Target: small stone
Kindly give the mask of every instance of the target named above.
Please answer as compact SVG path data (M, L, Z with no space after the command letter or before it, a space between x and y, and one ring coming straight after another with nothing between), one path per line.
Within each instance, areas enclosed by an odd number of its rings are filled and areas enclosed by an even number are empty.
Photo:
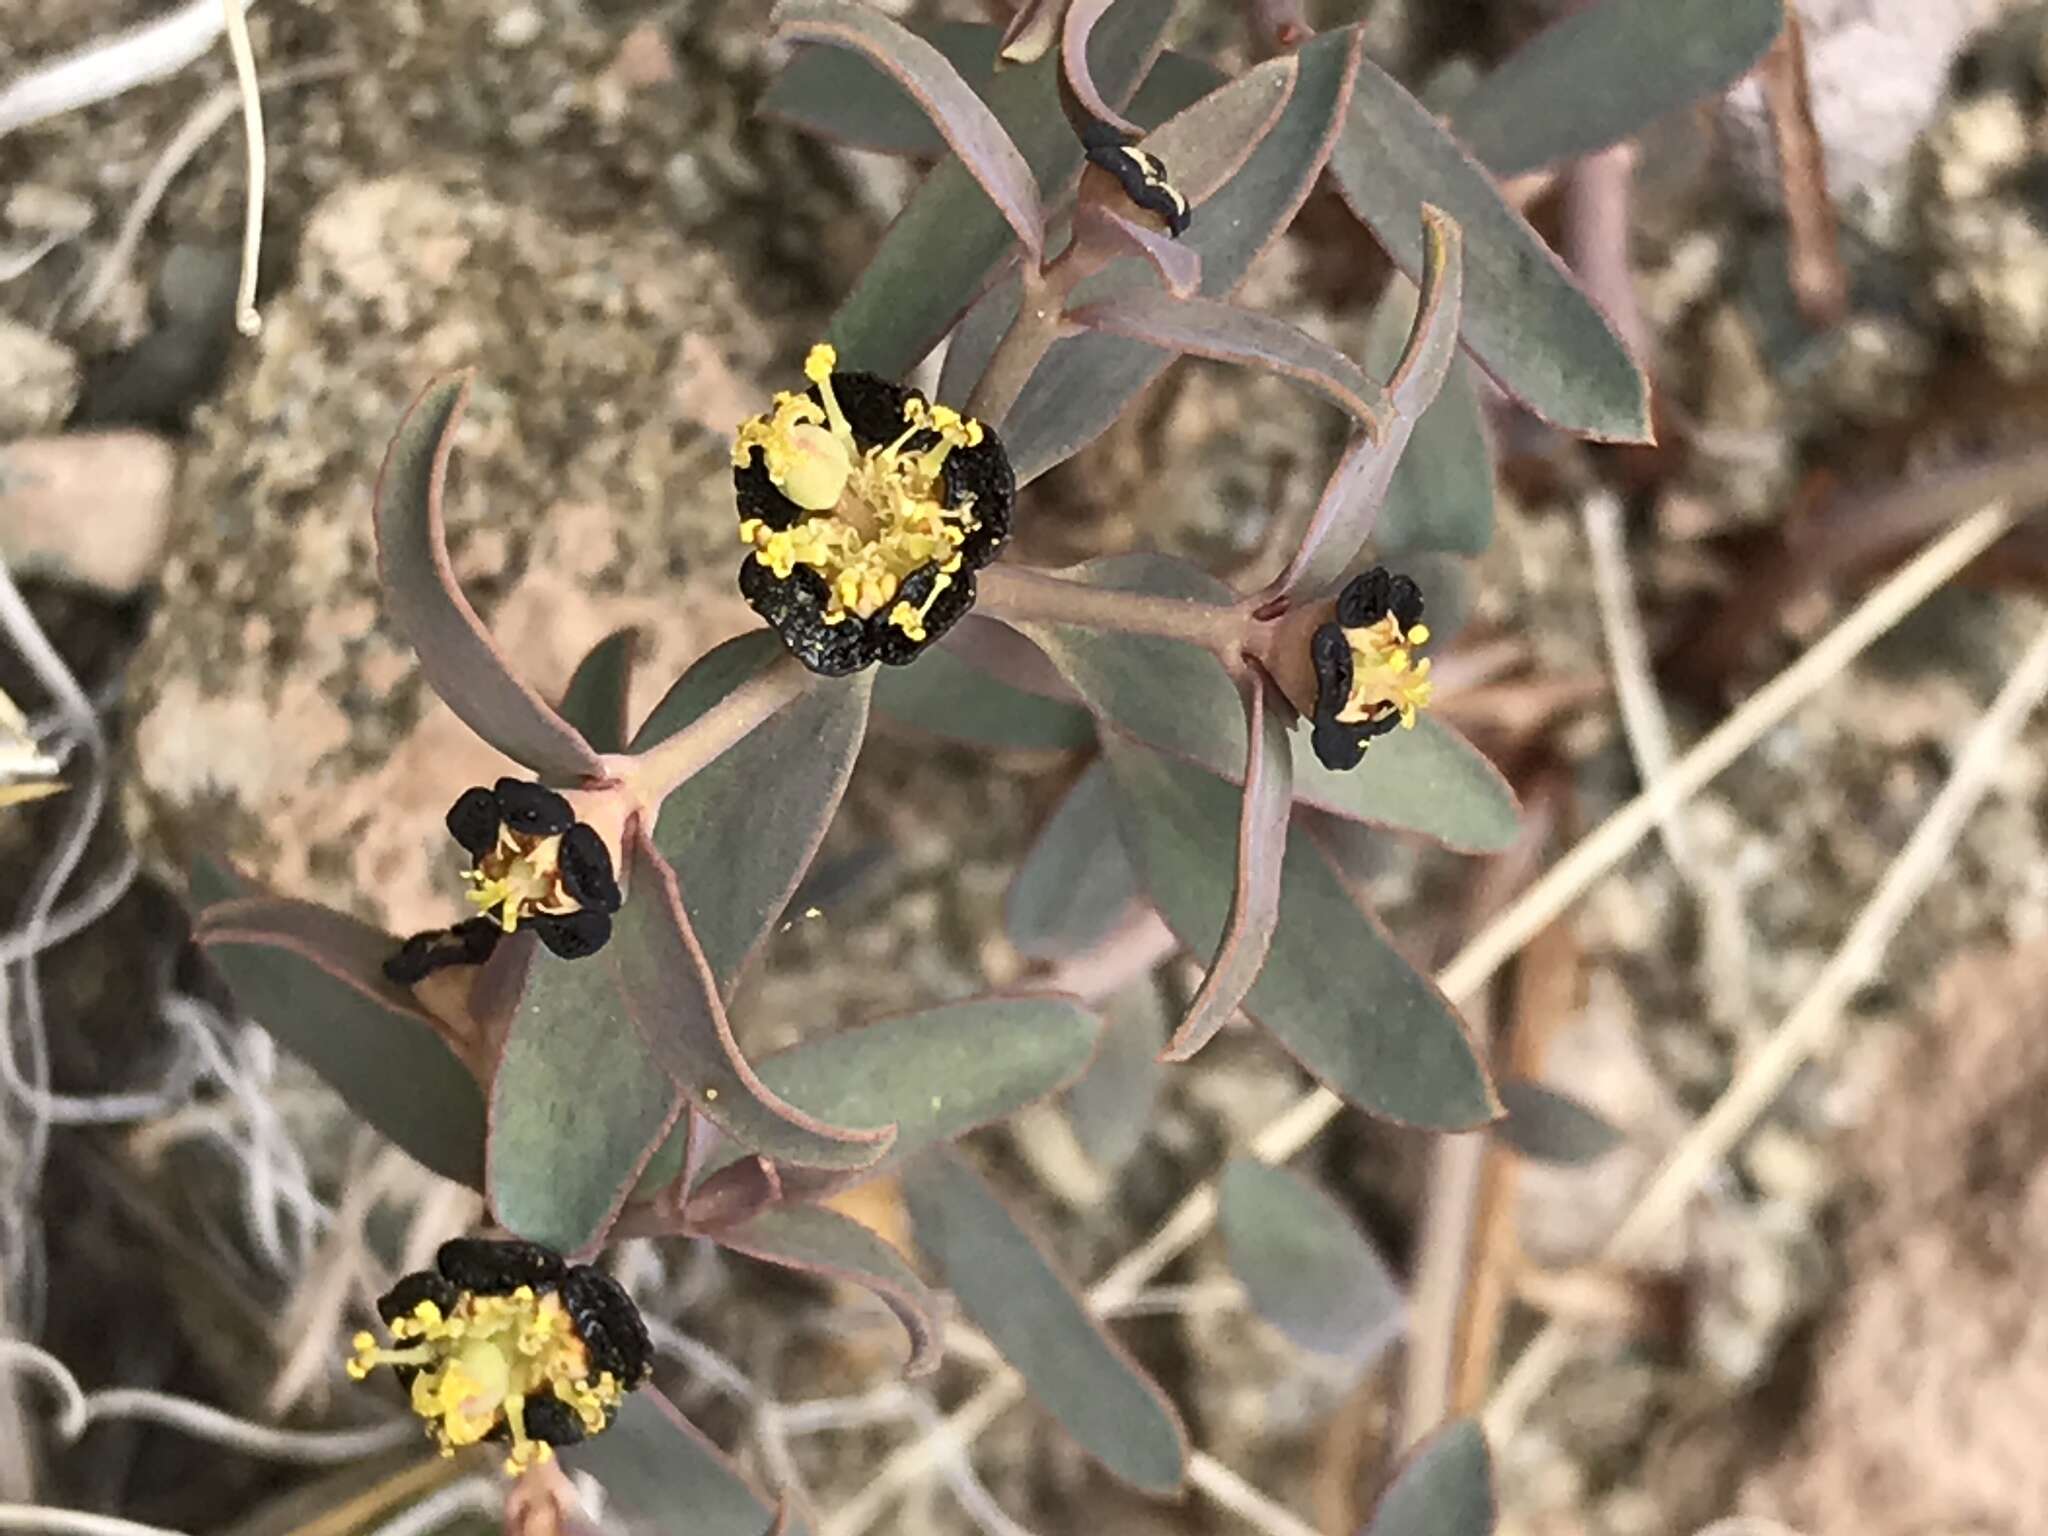
M509 51L524 50L538 40L546 28L545 19L537 8L527 6L518 6L504 12L493 21L491 28L491 40L497 47Z
M0 315L0 441L51 432L60 428L77 401L81 375L73 352L26 325Z
M155 579L163 560L177 460L170 443L147 433L124 431L34 438L0 446L0 561L125 597Z

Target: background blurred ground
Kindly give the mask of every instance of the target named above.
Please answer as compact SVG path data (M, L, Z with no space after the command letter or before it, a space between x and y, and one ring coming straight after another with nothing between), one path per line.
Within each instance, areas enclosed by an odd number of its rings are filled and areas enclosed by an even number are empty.
M0 1127L0 1331L40 1340L89 1384L154 1385L258 1415L288 1405L307 1423L360 1422L375 1406L341 1388L338 1344L393 1251L423 1252L474 1212L355 1133L317 1083L205 1007L220 995L184 949L176 870L198 846L226 847L263 878L413 928L453 907L436 821L449 790L491 770L416 681L373 599L368 486L391 424L425 375L458 360L482 367L452 530L462 577L530 674L558 684L590 641L624 622L644 631L646 703L689 658L748 621L734 594L723 435L797 360L907 185L903 168L841 154L749 117L770 66L751 4L272 4L253 19L272 94L263 337L239 342L229 319L244 170L232 120L198 149L117 275L82 302L153 160L229 77L223 56L111 102L1 137L0 544L67 665L110 713L109 802L56 906L119 900L27 966L6 941L9 1081ZM1463 643L1513 642L1519 667L1452 709L1568 830L1590 825L1637 787L1611 705L1578 508L1603 483L1628 498L1631 563L1677 731L1689 739L1795 652L1920 524L1837 560L1873 489L2026 451L2048 416L2048 10L2013 0L1809 0L1811 74L1854 283L1849 319L1815 331L1792 305L1768 148L1750 95L1678 115L1643 142L1633 255L1664 418L1657 452L1592 451L1498 414L1503 506ZM1650 1536L1748 1509L1818 1532L2030 1532L2043 1502L2032 1441L2048 1360L2036 1314L2043 1060L2035 1038L2048 910L2038 726L1847 1026L1672 1235L1658 1271L1602 1293L1660 1300L1655 1328L1610 1327L1500 1458L1506 1530ZM1549 1036L1548 1070L1629 1134L1591 1170L1524 1176L1516 1216L1526 1257L1547 1273L1586 1259L1647 1170L1808 982L1941 782L1953 747L2016 655L2043 562L2018 542L1773 734L1686 812L1687 863L1649 845L1575 911L1539 985L1503 986L1495 1010ZM874 737L818 872L819 918L781 936L742 1011L750 1048L1016 976L997 918L1008 869L1075 765L1045 756L976 754L885 728ZM1281 383L1185 364L1113 433L1032 491L1021 550L1046 561L1149 543L1239 570L1260 552L1270 510L1303 516L1336 444ZM1349 1530L1383 1473L1395 1363L1314 1364L1237 1309L1138 1320L1123 1330L1211 1452L1329 1530ZM1077 1275L1097 1273L1299 1089L1295 1070L1253 1041L1229 1037L1166 1083L1145 1144L1107 1176L1042 1117L983 1150ZM35 1498L201 1531L236 1527L301 1476L151 1427L112 1425L67 1450L45 1433L47 1402L0 1389L0 1500ZM863 1390L887 1376L892 1345L866 1314L704 1259L634 1251L625 1270L666 1313L784 1400ZM1162 1509L1115 1490L1030 1409L984 1436L976 1466L1005 1509L1040 1532L1241 1529L1209 1504ZM1384 266L1326 196L1251 278L1246 298L1356 351ZM1404 1266L1428 1156L1420 1136L1348 1119L1305 1158ZM1371 6L1372 51L1412 84L1456 54L1487 63L1543 17L1536 0ZM1415 953L1443 955L1469 926L1471 866L1384 847L1373 882ZM81 793L0 815L0 907L18 932L90 802ZM153 13L140 0L12 0L0 37L0 75ZM827 1508L862 1484L899 1429L806 1438L797 1466ZM1184 5L1184 40L1241 64L1249 47L1232 8ZM745 1417L701 1370L676 1377L682 1404L729 1445ZM25 456L74 468L73 502L31 506ZM907 1533L968 1528L941 1490L884 1525ZM38 715L57 705L3 652L0 683ZM1213 1240L1167 1278L1221 1278ZM976 1377L953 1364L935 1390L952 1402Z

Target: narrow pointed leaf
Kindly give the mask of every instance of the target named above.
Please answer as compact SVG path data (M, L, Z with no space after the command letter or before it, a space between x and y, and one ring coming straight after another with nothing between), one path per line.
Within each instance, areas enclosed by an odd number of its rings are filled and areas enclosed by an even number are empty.
M1033 170L987 104L974 93L937 48L881 13L848 0L781 0L771 19L777 36L792 40L827 44L859 52L914 96L964 166L1001 213L1031 261L1038 262L1043 250L1044 218Z
M492 1086L487 1190L498 1220L516 1235L566 1253L579 1253L598 1242L646 1164L682 1111L682 1100L635 1027L610 968L590 960L566 961L542 952L536 958Z
M891 227L874 257L827 331L845 366L897 378L923 358L976 298L1017 240L1011 228L956 156L937 164ZM989 86L989 106L1032 169L1042 200L1056 203L1079 175L1084 153L1058 102L1058 58L1051 55L1031 65L1000 71ZM1125 0L1110 12L1091 40L1091 63L1097 83L1114 99L1125 98L1150 65L1172 11L1172 0Z
M1060 48L1061 66L1068 85L1084 109L1095 119L1134 137L1141 132L1138 125L1121 116L1095 83L1090 67L1088 45L1091 33L1115 0L1070 0L1061 29Z
M1271 589L1274 593L1318 594L1335 584L1370 535L1416 425L1435 400L1456 355L1463 286L1462 236L1456 224L1427 204L1422 210L1424 249L1421 297L1409 339L1387 386L1384 431L1357 433L1331 476L1297 550Z
M1476 1421L1463 1418L1434 1433L1415 1448L1377 1504L1362 1536L1487 1536L1495 1529L1496 1515L1489 1454L1483 1430Z
M778 921L812 861L838 807L864 739L873 671L851 678L820 681L682 784L663 804L654 833L654 845L678 876L688 919L724 998L730 999L751 955ZM776 636L760 629L724 643L691 666L640 727L632 747L643 752L684 728L785 652Z
M1104 1008L1108 1021L1099 1051L1083 1076L1066 1092L1062 1107L1076 1138L1089 1159L1106 1172L1117 1171L1141 1145L1148 1130L1166 1069L1157 1059L1167 1030L1166 1012L1154 980L1148 976L1119 992Z
M1151 1492L1168 1495L1182 1486L1187 1449L1180 1421L1163 1394L1088 1312L1086 1305L977 1173L952 1154L936 1154L906 1171L904 1186L918 1245L931 1259L963 1310L1021 1375L1035 1396L1080 1446L1120 1479Z
M1395 947L1376 916L1358 904L1305 831L1292 828L1282 881L1280 920L1267 960L1243 1007L1331 1091L1375 1116L1438 1130L1466 1129L1491 1121L1499 1112L1485 1074L1455 1007ZM1152 900L1183 945L1199 954L1215 950L1232 895L1239 794L1218 778L1118 737L1104 740L1122 831Z
M1093 721L1085 709L1008 686L960 659L942 643L925 652L911 666L882 669L875 683L875 706L880 712L907 725L950 738L988 746L1032 750L1073 750L1091 746L1095 736Z
M1451 118L1452 131L1468 151L1498 177L1510 177L1582 157L1634 137L1670 113L1724 91L1756 65L1785 24L1783 0L1605 0L1567 15L1518 49L1460 100Z
M830 47L801 48L762 95L757 109L760 114L853 148L923 160L935 160L948 153L948 145L914 99L861 55ZM1224 77L1205 60L1172 52L1162 54L1125 110L1132 120L1149 130L1219 86ZM944 21L915 29L938 49L976 93L995 106L1005 100L994 63L1002 29L989 25ZM1018 128L1006 120L1014 139Z
M1183 1063L1199 1051L1234 1015L1253 986L1268 955L1279 916L1282 876L1292 803L1292 759L1284 709L1263 679L1255 677L1249 688L1249 740L1237 836L1235 872L1229 907L1218 947L1187 1014L1163 1053L1163 1060Z
M1368 60L1362 63L1347 117L1329 165L1342 196L1404 273L1420 282L1426 240L1414 221L1425 203L1439 207L1463 229L1466 246L1465 303L1460 339L1497 382L1534 414L1566 430L1600 439L1641 443L1651 438L1646 381L1600 312L1528 223L1506 203L1490 178L1406 90Z
M1380 389L1356 363L1291 323L1218 300L1180 298L1154 290L1132 290L1069 311L1072 322L1087 329L1152 344L1169 351L1228 362L1279 374L1322 394L1357 421L1378 429L1385 406ZM1450 332L1455 347L1455 317Z
M779 1096L839 1125L896 1125L897 1138L875 1172L1007 1116L1069 1085L1087 1067L1102 1029L1102 1019L1073 998L1044 994L972 999L876 1022L794 1046L762 1059L760 1076ZM729 1148L713 1155L711 1167L724 1167L742 1154Z
M598 643L579 664L564 692L559 712L598 752L622 752L628 736L627 708L632 672L634 633L629 629L615 632Z
M646 1386L626 1398L606 1432L560 1451L569 1468L589 1473L605 1488L607 1521L618 1520L630 1536L676 1536L681 1527L678 1511L687 1511L687 1536L760 1536L774 1515L770 1504L746 1481L728 1459L662 1395Z
M1106 770L1096 763L1078 779L1040 831L1011 884L1005 907L1005 931L1014 948L1029 958L1050 961L1081 953L1099 941L1138 895L1136 877L1118 839Z
M1230 1159L1220 1180L1218 1221L1231 1271L1243 1285L1255 1310L1304 1349L1348 1358L1361 1368L1368 1366L1392 1344L1406 1323L1406 1306L1395 1276L1348 1211L1319 1187L1289 1171L1241 1155Z
M788 1206L763 1213L740 1227L719 1232L714 1240L735 1252L802 1273L858 1285L874 1293L902 1323L910 1339L910 1355L904 1371L913 1376L933 1370L939 1360L938 1309L933 1297L899 1254L868 1228L834 1211L818 1207Z
M1233 292L1260 253L1288 226L1315 184L1334 144L1359 61L1359 34L1352 28L1320 35L1295 54L1266 62L1149 135L1142 146L1162 161L1195 207L1182 241L1202 259L1201 294L1221 299ZM1094 333L1058 342L1027 384L1003 429L1020 486L1091 443L1171 361L1173 354L1143 343ZM1133 277L1112 269L1083 287L1084 302ZM1213 167L1229 167L1228 179L1211 195L1198 185ZM1280 108L1259 133L1260 112ZM1150 274L1136 268L1135 281L1150 284Z
M1141 225L1099 204L1080 204L1073 216L1077 233L1105 240L1112 247L1120 245L1151 264L1169 296L1178 300L1187 300L1199 291L1201 279L1200 254L1179 240Z
M1532 1160L1564 1166L1575 1166L1595 1161L1620 1144L1623 1135L1595 1112L1564 1092L1527 1079L1517 1078L1502 1082L1499 1092L1508 1117L1494 1129L1510 1146Z
M1244 720L1235 685L1212 653L1181 642L1060 625L1018 624L1041 648L1098 717L1131 736L1233 781L1241 780L1246 751ZM1314 756L1306 730L1291 731L1295 800L1335 814L1422 835L1464 852L1494 852L1514 842L1519 817L1512 791L1489 762L1452 730L1425 712L1414 730L1394 731L1374 741L1367 761L1349 772L1330 771ZM1098 559L1060 574L1106 587L1214 603L1234 601L1229 589L1189 564L1158 555L1139 554Z
M637 824L629 829L626 861L628 894L601 959L622 991L625 1007L659 1067L702 1114L744 1146L782 1161L841 1170L868 1167L886 1151L894 1134L892 1128L852 1129L830 1124L779 1098L764 1084L740 1052L721 1001L717 982L686 916L675 874Z
M1440 393L1415 424L1397 464L1371 538L1383 556L1415 551L1477 556L1491 544L1495 515L1495 493L1492 450L1468 360L1461 356L1453 361ZM1417 288L1397 272L1376 307L1368 331L1365 358L1368 368L1389 375L1396 367L1419 310ZM1449 633L1432 621L1438 634Z
M478 1188L484 1183L485 1101L474 1077L437 1034L437 1025L406 991L382 977L381 964L399 948L396 938L339 913L309 903L254 896L211 906L201 914L196 938L228 984L239 1008L324 1079L366 1122L424 1166L446 1177Z
M469 728L511 759L554 781L574 783L595 773L599 766L595 751L532 688L515 675L459 587L446 548L442 503L449 460L470 387L469 374L445 377L428 386L403 419L386 455L375 494L375 526L380 576L391 615L414 647L427 682Z

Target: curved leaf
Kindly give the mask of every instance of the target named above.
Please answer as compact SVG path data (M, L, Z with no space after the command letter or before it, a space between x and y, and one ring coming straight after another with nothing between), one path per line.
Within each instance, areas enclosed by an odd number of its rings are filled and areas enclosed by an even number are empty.
M682 1098L654 1061L628 1013L611 969L588 960L571 962L543 953L537 955L492 1085L487 1191L498 1220L516 1235L566 1253L580 1253L597 1243L682 1110Z
M1280 921L1265 965L1245 1002L1245 1009L1331 1091L1375 1116L1439 1130L1468 1129L1495 1119L1499 1109L1459 1014L1438 989L1397 951L1376 916L1356 902L1308 835L1297 825L1291 832L1282 882ZM1122 830L1146 889L1183 945L1200 954L1215 949L1232 895L1239 796L1232 787L1200 770L1114 736L1104 740Z
M427 682L471 730L505 755L554 781L576 783L601 771L592 747L526 683L517 678L460 589L447 553L442 503L449 458L470 388L470 374L461 374L431 383L408 411L390 445L376 486L374 519L380 576L392 616L416 651Z
M1414 425L1405 450L1400 456L1371 538L1377 551L1389 555L1413 551L1479 555L1491 544L1495 513L1493 454L1469 363L1462 356L1454 359L1441 391ZM1368 368L1392 373L1398 362L1419 310L1416 286L1396 272L1375 309L1368 330L1365 357ZM1440 636L1448 632L1432 622Z
M1506 391L1539 417L1574 433L1605 440L1644 442L1651 438L1646 381L1598 309L1571 278L1557 257L1426 108L1369 60L1363 61L1330 167L1342 196L1401 270L1418 282L1424 269L1425 240L1414 219L1425 203L1439 207L1462 228L1466 239L1465 308L1460 327L1463 344Z
M1187 1014L1164 1050L1162 1060L1182 1063L1196 1054L1231 1018L1246 998L1267 958L1279 916L1282 877L1292 803L1292 760L1283 702L1275 703L1269 684L1255 676L1249 687L1249 742L1238 826L1234 877L1229 906L1218 947Z
M1091 766L1074 784L1038 833L1011 883L1005 905L1005 931L1012 945L1023 955L1038 960L1057 960L1082 952L1098 942L1137 896L1136 877L1117 837L1106 771L1099 763Z
M1374 1246L1345 1209L1319 1187L1289 1171L1243 1156L1230 1158L1218 1183L1218 1226L1224 1240L1227 1262L1257 1311L1302 1348L1349 1358L1362 1369L1372 1363L1391 1345L1406 1323L1406 1307L1398 1282Z
M1122 1166L1144 1141L1166 1070L1157 1059L1166 1031L1165 1009L1154 981L1149 976L1118 993L1105 1007L1108 1023L1094 1061L1066 1093L1062 1108L1081 1148L1098 1167L1113 1172Z
M1150 636L1102 632L1074 626L1019 623L1100 719L1158 749L1196 763L1233 782L1241 780L1246 754L1244 718L1234 683L1213 654L1194 646ZM1424 835L1461 851L1494 852L1514 842L1519 816L1512 792L1491 764L1449 727L1425 713L1414 730L1394 731L1374 742L1369 761L1343 774L1327 768L1315 757L1305 730L1290 733L1296 801L1341 816ZM1060 574L1106 587L1212 603L1233 601L1229 588L1185 562L1157 555L1139 554L1101 558Z
M1488 1536L1495 1528L1496 1514L1489 1455L1483 1431L1477 1422L1467 1419L1453 1422L1418 1444L1378 1502L1362 1536Z
M679 1511L687 1511L688 1536L760 1536L774 1514L768 1502L744 1479L725 1456L661 1394L646 1386L626 1397L610 1427L602 1434L561 1450L568 1467L591 1474L605 1488L607 1523L617 1519L629 1536L676 1536Z
M777 36L799 41L825 43L855 51L886 72L916 100L1004 218L1034 265L1043 257L1044 218L1032 169L990 108L969 87L937 48L879 12L848 0L780 0L770 20Z
M578 666L564 692L559 713L599 752L618 752L624 748L628 735L627 714L635 638L634 631L622 628L598 643Z
M1051 994L972 999L876 1022L800 1044L762 1059L761 1078L779 1095L838 1125L896 1125L897 1138L873 1173L1005 1117L1069 1085L1087 1067L1102 1028L1102 1020L1076 1000ZM726 1148L712 1158L711 1167L725 1166L742 1154Z
M819 681L683 783L664 802L655 827L653 843L678 876L686 913L723 998L730 999L754 951L776 924L811 863L842 798L864 738L874 674L870 671L849 679ZM650 714L633 739L634 752L646 751L684 728L785 652L776 635L760 629L719 645L691 666Z
M1322 394L1377 436L1384 415L1382 392L1355 362L1289 322L1218 300L1181 298L1154 290L1132 290L1069 311L1070 321L1086 329L1149 343L1169 351L1243 365L1279 374ZM1450 333L1455 347L1455 308Z
M904 1325L912 1347L904 1372L916 1376L934 1369L939 1361L938 1312L934 1299L900 1255L871 1230L837 1212L817 1207L789 1206L766 1211L739 1227L718 1232L714 1239L719 1245L746 1256L806 1274L852 1283L875 1293Z
M1427 204L1421 210L1424 246L1421 298L1409 339L1387 387L1384 431L1356 433L1329 480L1295 554L1270 589L1275 595L1298 591L1317 595L1335 583L1369 537L1415 427L1437 396L1456 354L1463 279L1462 236L1456 224Z
M1622 1142L1622 1133L1573 1097L1552 1087L1519 1077L1500 1083L1499 1094L1508 1116L1494 1128L1512 1149L1533 1160L1565 1166L1576 1166L1597 1160Z
M384 979L380 966L398 949L398 940L357 920L314 904L267 896L217 903L200 914L196 939L225 979L239 1008L318 1074L372 1127L431 1171L477 1188L483 1185L485 1136L484 1097L474 1077L439 1036L439 1025L405 990Z
M918 1245L932 1260L964 1311L1022 1376L1032 1392L1085 1451L1122 1480L1154 1493L1172 1494L1184 1480L1187 1448L1179 1420L1161 1391L1111 1338L980 1176L951 1154L934 1154L905 1172L904 1187Z
M1187 300L1200 290L1201 264L1199 254L1179 240L1138 224L1103 205L1085 202L1074 211L1074 225L1077 236L1086 235L1145 259L1157 274L1168 295L1177 300Z
M920 361L973 302L1015 243L1011 228L956 157L938 163L903 209L827 331L845 366L898 378ZM1078 175L1084 158L1081 147L1059 104L1058 59L1050 55L1036 63L999 72L989 86L989 107L1031 167L1042 198L1056 202ZM1155 55L1172 10L1172 0L1125 0L1110 12L1091 40L1091 67L1098 84L1114 99L1126 98Z
M1358 64L1359 40L1355 27L1321 35L1294 54L1267 61L1162 126L1141 146L1164 163L1195 210L1182 242L1202 259L1201 294L1224 298L1236 288L1258 255L1287 227L1313 188L1331 151ZM1086 333L1057 343L1027 384L1005 422L1004 435L1020 486L1070 457L1095 439L1172 360L1172 354L1144 343ZM1149 283L1150 275L1134 267L1109 269L1076 295L1085 303L1134 280ZM1229 177L1210 195L1203 180L1224 169Z
M1121 116L1105 97L1094 81L1090 68L1088 45L1091 33L1115 0L1069 0L1060 35L1061 67L1067 84L1078 102L1096 120L1131 136L1137 136L1141 131L1138 125Z
M1091 716L1078 706L1014 688L977 669L942 644L926 651L910 666L880 669L874 695L877 709L898 721L939 735L988 746L1033 750L1073 750L1092 746L1096 733Z
M1591 154L1638 134L1670 113L1727 89L1757 64L1784 26L1784 0L1605 0L1575 10L1519 48L1461 99L1451 117L1451 130L1470 153L1500 178L1514 176Z
M885 1153L894 1137L891 1128L852 1129L827 1123L774 1095L740 1053L721 1000L717 982L686 915L675 874L637 823L629 828L626 852L627 899L615 918L613 937L601 954L622 993L625 1008L659 1066L699 1112L747 1148L798 1165L845 1170L868 1167Z

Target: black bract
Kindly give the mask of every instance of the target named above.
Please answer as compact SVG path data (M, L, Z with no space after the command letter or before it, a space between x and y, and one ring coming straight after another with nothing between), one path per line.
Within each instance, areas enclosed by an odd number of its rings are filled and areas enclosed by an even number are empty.
M1344 631L1367 628L1391 614L1404 631L1422 622L1425 600L1413 579L1375 567L1348 582L1337 599L1335 619L1316 628L1310 645L1317 684L1317 696L1310 743L1319 761L1332 770L1345 771L1359 764L1369 742L1401 724L1398 712L1359 722L1341 722L1336 718L1351 694L1354 678L1354 655Z

